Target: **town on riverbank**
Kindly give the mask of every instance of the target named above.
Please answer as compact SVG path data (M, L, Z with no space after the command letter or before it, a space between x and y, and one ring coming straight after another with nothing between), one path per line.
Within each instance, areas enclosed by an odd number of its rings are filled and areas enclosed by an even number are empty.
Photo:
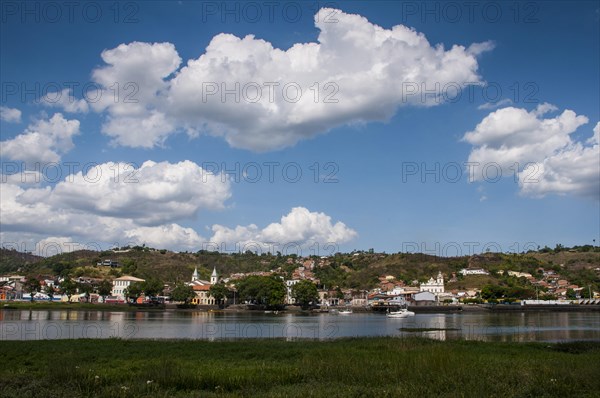
M577 246L569 249L558 245L555 249L546 248L519 254L488 253L458 257L441 257L423 254L400 253L392 254L358 251L327 256L268 253L224 253L201 251L194 253L176 253L139 246L118 248L102 252L84 251L60 254L44 258L12 250L2 249L0 263L0 300L4 303L3 308L21 308L25 305L34 305L38 308L57 308L75 303L97 309L202 309L238 311L244 310L385 311L406 307L416 312L547 310L600 310L600 248L592 246Z

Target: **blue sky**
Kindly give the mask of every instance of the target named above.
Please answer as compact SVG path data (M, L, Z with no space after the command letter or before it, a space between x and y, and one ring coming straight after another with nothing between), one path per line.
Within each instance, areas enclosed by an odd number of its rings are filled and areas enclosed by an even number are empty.
M72 248L136 244L179 250L256 248L325 255L337 250L416 251L454 255L486 250L518 251L539 246L587 244L600 241L600 154L598 144L600 112L600 15L598 2L474 2L470 3L346 1L317 4L313 2L84 2L2 2L0 40L2 189L0 193L2 245L46 254ZM269 101L266 82L274 82L273 101ZM237 103L234 94L221 96L224 87L241 95Z

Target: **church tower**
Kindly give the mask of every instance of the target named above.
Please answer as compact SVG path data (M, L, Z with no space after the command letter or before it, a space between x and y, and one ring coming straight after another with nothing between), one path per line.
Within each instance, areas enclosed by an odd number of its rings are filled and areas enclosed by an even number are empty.
M437 277L437 283L441 285L442 286L444 285L444 281L443 276L440 270Z
M194 282L199 280L199 276L198 274L197 267L196 267L193 273L191 281Z
M216 270L216 267L214 267L211 275L211 279L210 281L211 285L214 285L218 283L219 281L219 276Z

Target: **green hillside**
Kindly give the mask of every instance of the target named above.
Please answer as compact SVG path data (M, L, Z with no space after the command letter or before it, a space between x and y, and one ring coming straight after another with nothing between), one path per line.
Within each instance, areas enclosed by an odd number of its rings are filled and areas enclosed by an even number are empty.
M115 277L125 274L146 278L155 277L167 282L188 281L196 266L202 279L209 279L213 266L225 277L233 273L275 270L282 275L289 278L294 270L305 260L314 261L314 274L324 286L359 289L372 288L379 283L378 276L391 275L407 284L424 281L441 271L449 279L454 272L458 277L458 281L449 283L447 287L460 289L478 287L488 284L509 285L510 280L497 274L498 270L512 270L537 275L541 269L552 270L572 283L582 286L590 285L600 287L600 249L596 248L543 251L520 254L486 253L481 255L454 257L441 257L424 254L397 253L391 254L368 252L340 253L325 258L314 256L300 260L295 255L240 253L224 253L201 251L194 253L180 253L137 246L120 251L80 251L44 258L3 249L0 258L0 273L17 272L27 275L47 276L60 275L100 277ZM458 270L468 267L481 267L490 272L490 276L458 276ZM114 268L95 265L107 259L119 262L120 267Z

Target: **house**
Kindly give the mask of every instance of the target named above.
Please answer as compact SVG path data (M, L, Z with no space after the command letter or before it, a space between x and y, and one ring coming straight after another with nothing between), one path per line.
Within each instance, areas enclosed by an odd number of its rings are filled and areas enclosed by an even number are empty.
M440 293L444 293L444 280L441 271L438 274L436 279L431 278L425 283L420 283L420 292L431 292L435 294Z
M422 291L420 292L415 294L413 297L414 300L416 305L434 305L436 302L436 296L437 295L432 292L428 291Z
M111 292L111 296L115 296L120 299L125 298L125 291L132 283L139 282L143 282L146 280L131 276L126 275L121 277L120 277L113 280L113 287Z
M97 266L108 266L112 268L115 268L120 266L120 265L117 261L113 261L110 259L105 259L105 260L98 262L97 261Z
M386 292L391 291L395 288L395 284L389 281L384 282L380 283L381 291L382 291Z
M532 276L530 273L514 271L509 270L507 272L509 276L513 276L519 278L523 277L527 278L531 278Z
M335 290L331 290L319 289L318 292L319 298L319 302L321 306L335 306L344 305L345 303L344 299L339 297L339 292Z
M386 293L389 295L396 296L402 296L405 298L410 298L415 294L419 292L419 288L413 287L403 287L397 286L392 290Z
M295 300L292 296L292 287L299 282L300 282L300 279L294 279L290 280L286 280L285 282L286 288L286 294L285 303L288 304L294 304Z
M26 279L25 276L15 275L6 275L4 276L0 276L0 282L25 282Z
M464 268L459 271L460 274L464 276L471 275L489 275L489 272L481 268Z

